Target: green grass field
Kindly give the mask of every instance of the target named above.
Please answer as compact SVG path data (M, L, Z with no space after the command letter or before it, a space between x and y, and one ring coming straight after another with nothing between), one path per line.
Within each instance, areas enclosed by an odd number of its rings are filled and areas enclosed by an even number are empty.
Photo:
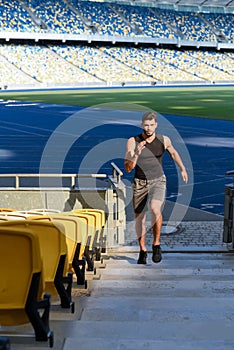
M226 87L216 87L171 88L130 88L106 89L60 90L39 91L23 92L25 91L13 92L2 91L0 94L0 99L6 99L39 102L50 104L61 104L75 106L84 106L88 107L108 103L120 103L128 104L133 107L136 104L152 109L160 113L165 114L189 116L228 120L234 121L234 86Z

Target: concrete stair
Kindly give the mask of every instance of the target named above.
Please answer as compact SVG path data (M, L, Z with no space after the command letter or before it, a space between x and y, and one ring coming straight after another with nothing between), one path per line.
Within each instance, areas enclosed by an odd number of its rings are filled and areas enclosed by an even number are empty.
M164 253L162 262L158 264L151 263L150 253L148 258L149 264L145 266L136 264L138 254L132 253L113 254L106 262L106 269L101 269L101 280L93 280L91 293L84 306L79 320L75 320L64 323L63 331L64 339L63 350L87 350L91 349L110 350L149 350L153 349L166 350L182 349L189 350L228 350L234 348L233 326L234 322L234 253L217 253L211 254L210 253Z

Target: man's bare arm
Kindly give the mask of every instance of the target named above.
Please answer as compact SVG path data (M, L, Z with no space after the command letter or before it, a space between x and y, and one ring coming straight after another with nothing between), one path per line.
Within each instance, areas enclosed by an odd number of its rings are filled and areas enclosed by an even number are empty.
M134 137L130 137L132 138L128 139L126 147L126 152L125 157L124 166L127 172L130 172L135 168L137 161L138 158L141 153L142 150L145 146L145 141L140 142L136 148L136 143Z
M185 183L189 182L188 181L188 175L185 167L179 154L173 146L170 139L166 136L164 136L165 147L168 152L169 153L171 157L178 166L180 169L182 178Z

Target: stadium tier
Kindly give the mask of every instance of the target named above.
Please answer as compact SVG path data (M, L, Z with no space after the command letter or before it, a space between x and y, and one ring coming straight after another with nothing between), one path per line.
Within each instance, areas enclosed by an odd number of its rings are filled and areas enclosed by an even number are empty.
M101 85L124 85L131 84L148 85L175 83L232 83L234 79L234 37L233 33L234 23L234 14L226 11L216 10L207 12L195 11L195 7L190 6L190 11L187 7L163 6L159 7L138 2L134 5L124 1L105 2L68 0L59 1L51 0L26 0L22 1L12 0L11 2L0 0L0 88L6 88L26 86L33 87Z

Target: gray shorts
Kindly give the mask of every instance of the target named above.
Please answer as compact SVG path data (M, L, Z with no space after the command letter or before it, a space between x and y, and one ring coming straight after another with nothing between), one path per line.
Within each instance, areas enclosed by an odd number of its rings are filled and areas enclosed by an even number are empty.
M166 191L166 177L167 176L163 175L161 177L156 179L150 180L144 180L136 178L134 179L133 188L133 206L135 214L140 213L147 211L147 206L148 200L152 200L153 199L161 201L163 203L165 199Z

